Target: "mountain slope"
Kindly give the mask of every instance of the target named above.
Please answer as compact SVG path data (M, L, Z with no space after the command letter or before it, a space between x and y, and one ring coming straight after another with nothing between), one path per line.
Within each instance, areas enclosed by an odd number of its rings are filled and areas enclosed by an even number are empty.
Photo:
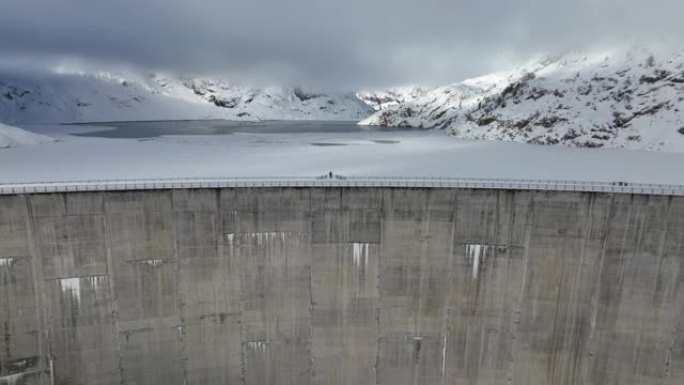
M351 94L318 94L306 93L300 89L283 87L261 88L235 86L222 79L192 79L156 74L149 74L130 71L121 73L96 71L88 72L82 71L31 73L5 71L0 74L0 119L9 122L33 123L46 122L81 122L117 120L227 119L259 120L264 119L343 120L357 120L367 117L374 110Z
M417 86L410 86L408 87L400 87L389 90L377 91L361 91L356 93L356 97L377 111L383 110L392 107L414 100L425 95L429 90L425 88Z
M10 126L0 123L0 149L15 147L26 145L32 145L54 141L53 139L45 136L32 133L16 127Z
M614 147L674 151L684 151L684 50L657 55L642 48L633 48L628 50L595 55L571 54L558 58L542 60L534 64L511 72L491 75L428 91L417 97L387 107L360 123L374 125L391 125L446 128L451 134L461 138L506 140L542 144L558 144L589 147Z

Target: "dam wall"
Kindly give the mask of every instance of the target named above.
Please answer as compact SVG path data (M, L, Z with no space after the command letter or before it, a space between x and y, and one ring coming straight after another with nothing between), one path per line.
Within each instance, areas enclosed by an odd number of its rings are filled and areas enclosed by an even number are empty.
M172 385L265 384L282 385L381 385L580 384L684 385L684 197L600 193L432 188L330 188L232 188L0 195L0 384L23 385Z

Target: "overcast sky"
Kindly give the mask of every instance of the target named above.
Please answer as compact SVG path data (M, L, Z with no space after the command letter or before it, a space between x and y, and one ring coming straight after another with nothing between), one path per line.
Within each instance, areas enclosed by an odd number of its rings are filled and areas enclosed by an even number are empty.
M680 43L684 36L684 0L371 0L0 0L0 56L28 58L33 61L49 63L64 57L75 57L98 63L124 63L149 69L174 71L186 74L227 74L247 82L297 84L319 89L353 89L405 84L443 84L515 65L537 54L635 41L645 43L667 39Z

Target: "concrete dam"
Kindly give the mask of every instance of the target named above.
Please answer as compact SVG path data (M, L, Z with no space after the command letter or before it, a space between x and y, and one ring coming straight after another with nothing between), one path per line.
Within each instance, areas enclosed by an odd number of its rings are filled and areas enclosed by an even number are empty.
M0 195L0 384L23 385L230 385L465 385L684 384L684 197L602 193L443 188L373 188L367 187L180 189Z

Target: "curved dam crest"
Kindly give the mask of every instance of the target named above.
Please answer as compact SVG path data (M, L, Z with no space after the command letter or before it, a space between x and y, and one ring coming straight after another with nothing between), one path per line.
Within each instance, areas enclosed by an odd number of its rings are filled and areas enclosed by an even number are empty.
M684 197L571 192L452 189L331 187L327 188L231 188L4 195L0 201L0 384L198 384L348 385L575 384L684 384Z

